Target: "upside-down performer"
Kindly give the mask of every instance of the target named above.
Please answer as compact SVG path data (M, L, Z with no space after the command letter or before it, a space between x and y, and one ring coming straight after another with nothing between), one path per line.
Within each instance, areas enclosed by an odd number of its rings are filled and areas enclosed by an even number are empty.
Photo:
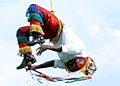
M47 50L51 50L57 52L58 55L60 59L58 60L54 60L48 61L42 64L37 65L29 66L29 70L34 69L51 67L58 68L66 69L69 72L74 72L79 71L84 73L87 75L92 75L96 70L96 66L94 62L91 57L87 56L86 52L86 48L82 39L78 37L70 27L65 24L63 24L61 20L57 18L54 14L47 10L35 4L31 4L28 8L26 14L27 18L28 16L28 21L30 22L30 26L25 26L18 29L17 33L17 37L19 46L19 50L20 54L24 56L22 63L17 67L17 69L21 69L27 66L27 64L31 62L32 64L36 62L36 58L35 60L33 53L32 55L32 50L30 46L32 46L36 44L41 42L42 38L46 39L50 39L50 42L53 43L53 47L52 45L48 45L42 44L44 41L41 43L40 47L37 48L37 53L36 53L38 56L42 54L43 52ZM33 40L31 41L29 40L29 36L33 36Z

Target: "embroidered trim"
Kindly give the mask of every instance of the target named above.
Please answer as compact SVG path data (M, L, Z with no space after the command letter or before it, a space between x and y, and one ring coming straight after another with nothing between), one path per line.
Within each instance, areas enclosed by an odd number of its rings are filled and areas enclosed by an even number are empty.
M25 54L29 52L32 53L32 50L30 46L26 46L24 47L19 49L19 53L20 55Z
M33 24L31 25L30 26L30 35L32 35L32 32L37 32L41 34L42 35L46 34L43 32L42 27L38 25Z
M63 29L63 25L64 25L60 19L58 19L59 25L57 35L52 39L49 41L57 42L61 33Z

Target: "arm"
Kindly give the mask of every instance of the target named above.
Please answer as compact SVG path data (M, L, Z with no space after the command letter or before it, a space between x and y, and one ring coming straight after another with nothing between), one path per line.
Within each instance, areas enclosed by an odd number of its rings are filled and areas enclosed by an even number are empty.
M39 51L35 54L39 55L43 54L41 53L47 50L50 50L58 52L62 52L62 46L57 46L45 45L41 45L40 47L35 50L37 50Z
M53 46L47 45L47 49L50 50L58 52L61 52L62 50L62 46Z

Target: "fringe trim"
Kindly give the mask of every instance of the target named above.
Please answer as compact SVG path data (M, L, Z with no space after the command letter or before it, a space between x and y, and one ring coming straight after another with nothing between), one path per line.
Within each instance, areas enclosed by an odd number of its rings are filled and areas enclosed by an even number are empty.
M29 41L27 37L25 36L19 36L17 37L18 43L24 42L28 42Z
M21 55L25 54L29 52L32 53L32 50L30 46L26 46L24 47L19 49L19 54Z
M57 42L61 33L63 29L63 25L64 25L60 19L58 19L59 24L58 31L56 36L49 41L53 41L55 44Z
M42 35L44 35L45 34L42 29L42 27L34 24L33 24L31 25L30 26L30 35L32 35L32 32L37 32L41 34Z
M29 13L29 16L28 21L30 22L32 18L39 21L39 23L40 21L43 26L44 24L42 18L39 14L35 13Z

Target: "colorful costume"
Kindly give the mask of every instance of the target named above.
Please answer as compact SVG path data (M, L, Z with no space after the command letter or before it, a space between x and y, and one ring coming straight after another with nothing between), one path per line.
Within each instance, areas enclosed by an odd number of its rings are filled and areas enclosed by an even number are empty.
M27 44L29 41L29 35L30 37L29 30L29 26L23 26L25 27L20 27L17 31L17 36L16 34L17 38L17 39L19 46L20 49L19 50L20 54L25 54L29 52L33 53L32 52L32 51L30 47L30 46L27 45Z
M26 13L27 18L28 16L28 21L30 22L30 26L26 26L22 27L17 30L17 38L19 47L19 51L20 55L23 55L27 53L32 53L32 49L31 48L28 44L28 43L30 40L29 41L29 36L34 36L34 34L41 35L46 39L50 39L50 40L55 42L56 41L57 41L60 34L62 30L62 23L55 15L43 8L35 4L31 4L28 9Z
M94 63L92 59L87 56L86 52L86 48L82 40L75 34L71 28L63 24L55 15L43 8L35 4L31 4L28 9L26 13L27 18L28 16L28 21L30 22L30 26L20 27L22 28L18 29L17 34L18 42L20 50L19 51L21 54L32 53L30 46L28 46L29 38L29 36L34 36L35 33L42 35L46 39L50 39L54 44L54 46L62 46L62 52L58 52L58 57L59 55L60 60L55 60L54 67L64 68L70 72L80 71L84 72L89 68L88 66L90 62L93 63ZM93 65L95 68L92 69L94 72L96 68L97 67L94 65Z
M43 8L35 4L31 4L26 13L27 18L28 16L28 21L30 22L30 26L31 26L30 30L31 34L33 32L37 32L45 36L43 37L46 39L50 39L51 40L55 37L56 37L57 34L59 30L57 30L62 28L62 25L60 21L55 15ZM36 28L37 27L39 28Z

